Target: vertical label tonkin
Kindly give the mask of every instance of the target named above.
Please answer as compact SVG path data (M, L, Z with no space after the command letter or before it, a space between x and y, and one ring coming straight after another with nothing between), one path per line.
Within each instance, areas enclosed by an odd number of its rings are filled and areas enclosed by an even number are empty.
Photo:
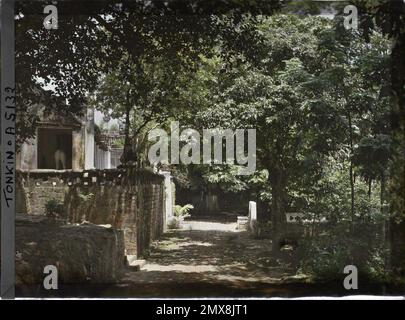
M16 111L15 107L16 99L15 74L15 37L14 14L14 0L2 0L1 5L1 104L1 194L1 284L1 297L4 299L11 299L15 297L15 194L15 157Z

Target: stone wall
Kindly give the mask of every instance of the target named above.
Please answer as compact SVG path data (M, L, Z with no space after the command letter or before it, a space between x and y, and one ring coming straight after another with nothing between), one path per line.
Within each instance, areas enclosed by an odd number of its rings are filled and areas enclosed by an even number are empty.
M63 217L70 223L79 223L86 221L96 224L110 224L114 229L123 229L125 237L125 250L127 255L143 256L147 251L151 241L157 238L162 234L165 222L165 213L164 177L146 170L138 170L131 168L124 169L92 170L78 172L44 171L18 172L17 203L17 212L35 215L43 215L45 211L45 205L51 199L55 199L63 203L64 207Z
M46 217L32 216L17 216L16 221L16 284L41 284L45 276L44 267L51 264L58 268L58 283L112 283L117 281L122 277L125 265L124 244L124 236L123 231L114 229L109 226L99 226L92 224L70 224Z

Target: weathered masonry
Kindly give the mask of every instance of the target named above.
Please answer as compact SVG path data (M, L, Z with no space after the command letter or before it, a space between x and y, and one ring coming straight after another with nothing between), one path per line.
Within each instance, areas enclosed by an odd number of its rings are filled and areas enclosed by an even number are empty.
M117 230L108 226L101 226L89 223L81 224L69 224L42 216L17 215L16 220L16 284L23 289L25 285L42 284L44 277L44 266L53 265L58 268L58 279L60 283L113 283L119 281L125 270L124 237L122 230Z
M163 232L166 221L166 194L165 177L144 169L126 168L122 169L90 170L80 172L51 170L31 171L17 171L17 213L33 215L45 215L45 207L50 200L55 200L63 205L62 217L71 223L81 223L85 221L96 224L103 225L109 224L115 229L122 229L124 233L126 255L142 256L149 247L151 241L159 237Z

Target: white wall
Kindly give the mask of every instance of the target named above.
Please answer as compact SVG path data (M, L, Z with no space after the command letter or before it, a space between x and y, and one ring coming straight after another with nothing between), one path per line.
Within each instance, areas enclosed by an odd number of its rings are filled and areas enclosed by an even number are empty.
M111 167L111 153L108 149L107 151L101 149L96 145L95 144L94 162L95 168L98 169L110 169Z
M95 152L94 129L95 123L94 112L94 108L89 108L87 110L85 126L85 151L84 149L85 157L85 169L93 169L95 166Z

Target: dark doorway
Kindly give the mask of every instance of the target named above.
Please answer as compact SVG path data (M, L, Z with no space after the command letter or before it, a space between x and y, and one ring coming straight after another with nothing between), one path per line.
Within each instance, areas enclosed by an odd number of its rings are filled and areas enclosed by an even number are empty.
M72 169L72 130L67 129L40 128L38 131L38 169ZM58 158L58 165L56 162Z

